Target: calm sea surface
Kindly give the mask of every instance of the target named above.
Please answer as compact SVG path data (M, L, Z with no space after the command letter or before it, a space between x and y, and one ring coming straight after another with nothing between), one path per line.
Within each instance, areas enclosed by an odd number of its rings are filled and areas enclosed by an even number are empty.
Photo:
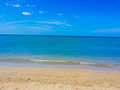
M37 64L42 62L43 63L39 65L43 65L45 64L44 61L48 63L52 62L61 64L65 66L64 64L68 63L71 64L76 64L76 66L85 65L93 65L95 64L96 66L103 65L101 66L110 65L118 66L119 68L120 62L120 38L106 38L80 37L71 37L53 36L16 36L8 35L10 36L5 35L1 35L0 38L0 65L6 65L7 62L12 62L12 64L21 60L22 60L22 64L27 62L32 64L33 63L37 62L36 67L37 65ZM79 61L81 63L78 65Z

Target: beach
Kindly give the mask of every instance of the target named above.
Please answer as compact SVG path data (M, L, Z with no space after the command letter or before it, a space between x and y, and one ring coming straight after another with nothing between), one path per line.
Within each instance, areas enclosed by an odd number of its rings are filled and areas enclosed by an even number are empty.
M0 0L0 90L120 90L120 0L52 0Z
M0 66L0 90L120 90L120 71L103 71L97 70L79 69L55 68L47 68L29 67L16 67Z
M69 36L71 37L57 36L36 36L28 35L30 36L24 35L0 35L0 86L0 90L120 90L120 42L119 44L120 38L115 38L109 37L111 38L99 37L75 37Z

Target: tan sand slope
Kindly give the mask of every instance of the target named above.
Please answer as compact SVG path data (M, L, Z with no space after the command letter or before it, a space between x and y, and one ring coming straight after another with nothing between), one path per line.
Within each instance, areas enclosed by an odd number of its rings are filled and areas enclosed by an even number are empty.
M34 68L16 67L2 67L1 65L0 70L0 90L120 90L120 71L100 71L94 70L76 69L57 69L39 68Z

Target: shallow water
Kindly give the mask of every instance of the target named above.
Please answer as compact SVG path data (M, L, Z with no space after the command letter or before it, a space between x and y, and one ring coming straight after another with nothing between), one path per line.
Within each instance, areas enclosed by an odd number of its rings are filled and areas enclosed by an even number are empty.
M91 67L95 67L97 65L99 68L101 64L101 68L106 65L108 66L109 65L119 66L120 64L120 38L105 38L85 37L70 37L52 36L23 36L1 35L0 38L0 65L4 65L2 63L4 60L7 65L7 63L6 59L11 59L9 60L13 63L15 60L18 62L16 59L32 59L28 61L27 62L27 63L30 62L32 63L30 65L34 64L36 61L35 62L33 61L37 59L39 61L44 60L42 61L47 60L64 61L72 61L72 64L72 65L70 64L71 62L69 64L63 63L62 64L57 62L57 66L60 65L58 64L63 65L67 67L67 65L70 67L74 67L73 66L77 68L82 66L86 66L87 68L89 63ZM49 64L54 67L54 64L56 63L45 62L45 64ZM85 62L81 64L77 64L73 62L73 61L78 62ZM36 63L40 63L43 66L47 66L42 63L44 62L38 62ZM36 64L32 66L40 66ZM94 63L94 66L92 64L90 63ZM15 64L18 65L17 63ZM111 67L106 67L109 68ZM13 62L12 60L13 58ZM87 63L87 66L86 64Z

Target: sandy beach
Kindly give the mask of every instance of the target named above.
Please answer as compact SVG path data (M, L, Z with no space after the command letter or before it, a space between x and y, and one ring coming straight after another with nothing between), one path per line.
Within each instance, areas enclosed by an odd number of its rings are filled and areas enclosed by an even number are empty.
M0 90L120 90L120 71L99 71L95 70L77 69L63 69L41 68L23 67L10 67L0 66Z

